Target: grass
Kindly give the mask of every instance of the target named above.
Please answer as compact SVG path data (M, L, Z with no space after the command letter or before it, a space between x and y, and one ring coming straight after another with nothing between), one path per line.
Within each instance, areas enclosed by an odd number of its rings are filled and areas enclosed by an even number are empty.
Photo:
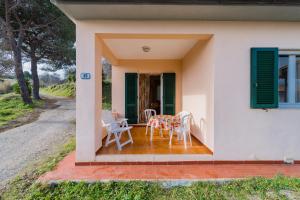
M48 95L52 96L65 97L75 97L76 93L76 88L75 83L65 83L63 84L55 85L44 88L41 89L41 92ZM102 108L105 110L111 110L111 82L108 80L106 80L102 82Z
M145 200L156 199L162 200L167 199L174 200L211 199L215 200L232 199L288 199L288 195L292 195L295 197L299 198L300 190L300 180L281 176L279 176L272 179L258 178L254 178L246 180L234 181L224 183L202 182L197 182L189 186L164 187L161 183L149 182L141 182L137 181L129 182L88 183L82 182L64 182L50 185L38 183L33 184L24 196L24 199L105 199L109 199L121 200L126 199L131 200Z
M58 162L62 160L66 155L75 149L75 139L73 136L65 145L58 149L57 153L52 156L49 157L32 166L31 166L27 169L20 175L12 181L10 182L8 186L4 191L0 192L0 199L6 199L10 200L19 199L30 199L31 194L35 192L37 185L35 182L38 178L39 177L43 174L54 169Z
M44 88L41 89L41 92L47 94L47 95L63 97L75 97L76 93L76 88L75 83L70 82L68 83L60 84L51 86Z
M33 111L34 107L40 105L41 103L41 101L37 102L36 100L34 103L34 105L28 105L24 104L20 96L20 95L15 94L11 93L10 94L6 94L0 97L0 127L5 125L9 123L11 121L16 119L21 116L22 116L26 113Z

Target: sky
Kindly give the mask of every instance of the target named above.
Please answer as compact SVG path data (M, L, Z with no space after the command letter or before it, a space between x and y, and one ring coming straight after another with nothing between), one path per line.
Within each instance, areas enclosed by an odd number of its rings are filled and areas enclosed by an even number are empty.
M59 74L61 79L65 78L64 77L64 70L59 70L55 72L51 72L40 70L44 65L40 65L39 63L38 68L38 74L40 75L45 73L54 74L54 73ZM23 66L23 71L29 71L30 73L31 69L30 71L31 66L30 62L26 62L28 63L24 63Z

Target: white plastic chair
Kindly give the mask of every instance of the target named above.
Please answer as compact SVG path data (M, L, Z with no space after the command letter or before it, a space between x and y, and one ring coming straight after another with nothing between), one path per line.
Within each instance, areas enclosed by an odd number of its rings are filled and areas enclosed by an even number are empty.
M177 128L176 126L175 128L170 130L170 138L169 145L172 145L172 141L173 133L176 132L177 134L178 140L182 138L180 137L183 137L184 143L185 148L187 148L187 137L189 137L190 143L192 146L192 140L190 128L191 114L191 113L184 111L180 113L176 116L180 118L180 124Z
M123 118L119 119L115 119L111 116L110 115L107 119L103 119L102 122L107 131L107 136L105 146L106 147L110 144L114 142L116 142L117 148L121 151L123 146L124 146L130 143L133 143L133 141L130 130L134 127L130 126L128 126L128 122L126 121L129 119ZM128 136L129 139L121 144L121 140L120 142L122 135L123 132L127 132ZM112 135L114 135L114 139L111 139Z
M150 126L149 121L152 116L156 116L156 111L153 109L145 109L144 111L146 123L146 134L147 136L148 128Z

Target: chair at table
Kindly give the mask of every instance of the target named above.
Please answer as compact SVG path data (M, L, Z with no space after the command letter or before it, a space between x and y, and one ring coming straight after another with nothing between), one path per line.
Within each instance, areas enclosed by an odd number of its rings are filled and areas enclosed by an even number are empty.
M149 127L151 126L149 119L150 121L151 117L156 116L156 111L153 109L145 109L144 111L146 123L146 134L147 136L148 128Z
M116 142L116 143L118 150L122 150L122 147L130 143L133 143L133 141L130 130L134 127L130 126L128 126L127 119L125 118L115 119L111 116L106 117L108 118L102 120L103 125L106 129L107 133L107 139L106 137L105 147L114 142ZM125 133L123 132L127 132L128 136L129 139L126 141L122 143L121 142L122 133ZM114 139L111 139L112 135L114 135Z
M179 123L177 124L173 124L173 126L170 131L170 138L169 145L172 145L172 138L175 131L177 134L178 140L182 138L183 136L184 144L185 148L187 148L187 137L189 137L190 143L192 146L192 140L190 128L191 114L191 113L184 111L175 116L179 119Z

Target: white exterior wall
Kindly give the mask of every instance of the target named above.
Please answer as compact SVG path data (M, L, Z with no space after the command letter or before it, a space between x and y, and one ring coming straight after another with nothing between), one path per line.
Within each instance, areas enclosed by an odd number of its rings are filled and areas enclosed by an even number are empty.
M298 144L300 140L300 109L276 109L267 111L250 109L250 47L278 47L282 49L300 49L300 23L296 22L218 22L184 21L80 21L80 26L84 24L84 28L79 28L77 34L78 39L77 48L77 60L79 69L93 69L95 57L91 53L94 48L94 33L134 33L139 34L143 33L152 34L213 34L214 42L213 54L214 58L213 83L214 90L213 95L213 122L214 142L213 146L214 154L212 159L219 160L281 160L285 157L290 157L300 161L300 148ZM87 83L80 81L78 76L77 107L77 122L81 122L77 129L77 144L79 149L89 148L90 141L85 138L83 132L87 135L94 135L96 124L90 122L95 114L87 115L96 106L88 105L95 97L91 89L96 87L94 83ZM81 151L76 154L84 157L85 151ZM194 88L198 88L200 84L194 84Z

